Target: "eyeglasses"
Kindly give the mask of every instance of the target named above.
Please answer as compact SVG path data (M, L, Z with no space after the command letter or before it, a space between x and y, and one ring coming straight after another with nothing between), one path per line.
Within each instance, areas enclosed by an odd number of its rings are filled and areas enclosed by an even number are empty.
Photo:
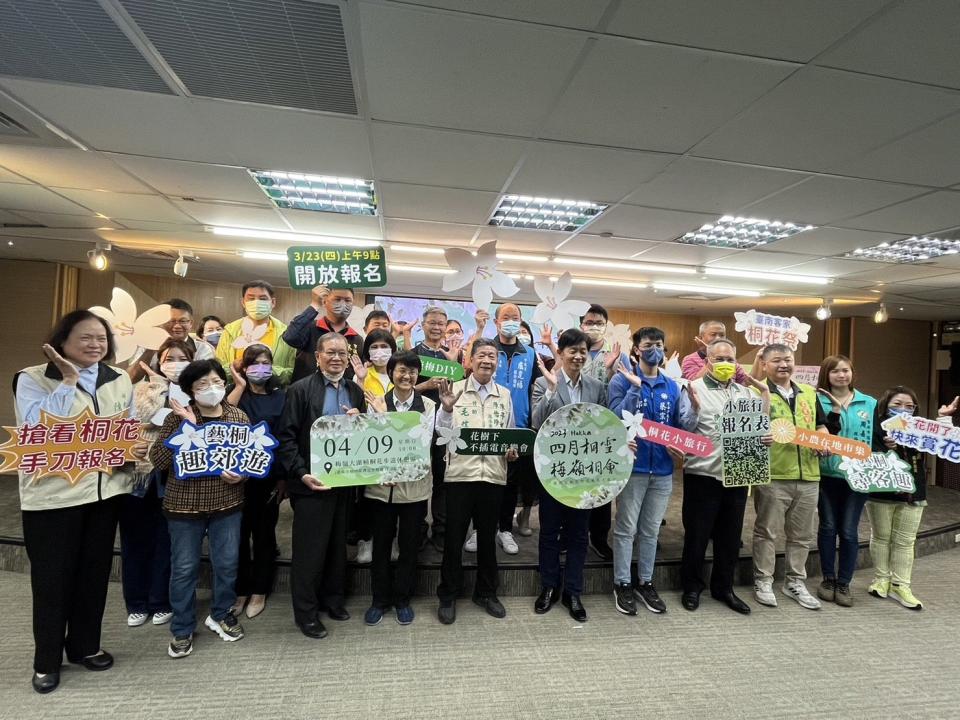
M422 323L424 327L443 327L447 324L442 321L431 321Z
M393 373L394 377L416 377L420 373L415 369L410 369L397 365L399 366L395 366Z
M213 388L224 388L225 384L221 381L203 381L195 383L193 387L194 391L200 391Z
M346 359L349 357L349 353L345 351L325 351L321 354L328 358L337 358Z
M638 349L642 351L650 349L654 347L662 349L664 348L664 342L656 342L652 343L650 342L646 342L638 345Z
M605 321L600 321L598 322L584 322L582 325L585 327L594 327L601 328L605 327L606 323Z
M181 318L177 319L171 319L168 324L175 325L179 325L186 326L192 324L192 319Z

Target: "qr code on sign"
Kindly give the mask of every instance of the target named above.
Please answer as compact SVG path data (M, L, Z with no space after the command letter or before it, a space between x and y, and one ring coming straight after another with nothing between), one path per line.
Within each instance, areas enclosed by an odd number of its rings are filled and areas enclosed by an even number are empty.
M752 485L769 484L770 480L769 449L762 444L760 437L722 437L722 443L723 483L725 487L740 487Z

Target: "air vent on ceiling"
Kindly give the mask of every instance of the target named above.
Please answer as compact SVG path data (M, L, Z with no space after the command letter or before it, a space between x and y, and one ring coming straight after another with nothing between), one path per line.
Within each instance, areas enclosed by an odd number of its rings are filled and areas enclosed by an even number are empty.
M308 0L162 0L122 0L123 5L139 27L190 91L195 95L356 115L357 106L339 6Z
M9 116L0 111L0 135L6 136L25 137L36 137L26 127Z
M89 0L59 0L47 2L24 2L17 0L0 0L0 74L66 82L166 93L171 91L97 2Z

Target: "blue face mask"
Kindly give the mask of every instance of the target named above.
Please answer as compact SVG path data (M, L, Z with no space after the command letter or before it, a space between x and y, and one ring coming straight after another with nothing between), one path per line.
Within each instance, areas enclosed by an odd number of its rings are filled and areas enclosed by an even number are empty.
M504 321L500 327L500 332L504 337L513 338L519 334L521 329L521 325L519 321Z
M654 346L641 352L641 357L644 362L654 367L658 367L664 358L664 349Z
M888 417L894 417L899 416L908 417L912 417L914 413L912 411L901 408L888 408Z

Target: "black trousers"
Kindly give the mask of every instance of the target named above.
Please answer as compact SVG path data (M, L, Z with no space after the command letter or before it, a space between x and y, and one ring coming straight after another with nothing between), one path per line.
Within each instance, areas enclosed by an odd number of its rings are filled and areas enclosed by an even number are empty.
M347 506L351 499L353 488L336 488L326 491L317 491L310 495L297 495L290 497L294 513L292 532L291 591L295 622L305 624L316 619L319 611L325 607L338 607L343 606L346 559L346 520Z
M33 629L35 644L34 671L45 674L59 671L65 649L69 661L77 661L100 651L101 629L122 496L116 496L107 500L59 509L22 512L24 540L31 567L31 584L33 600ZM46 482L60 482L55 479Z
M495 539L500 508L502 500L503 486L481 481L446 482L447 523L441 571L441 581L436 592L441 602L454 601L463 590L463 572L462 557L463 547L471 520L477 533L477 577L474 592L475 597L492 597L496 595L498 584L498 570Z
M590 512L589 531L590 542L596 545L601 545L608 542L609 535L612 523L612 502L602 506L593 508Z
M682 519L684 528L684 541L681 565L681 580L683 591L701 591L706 587L701 575L708 541L713 540L713 560L710 587L711 593L720 594L732 591L736 567L738 562L744 514L748 491L746 487L725 488L720 480L706 476L685 473L683 479Z
M162 499L158 494L158 485L156 479L147 487L145 496L122 495L119 523L121 550L123 595L128 613L170 612L169 588L171 569L171 545L167 521L162 512Z
M372 528L369 514L368 501L363 492L363 487L353 487L351 499L347 509L347 536L348 544L353 545L361 540L369 542L372 538Z
M382 609L408 606L415 587L417 559L420 538L421 526L426 514L427 500L410 503L393 503L368 498L373 536L373 553L371 571L373 598L372 604ZM391 569L391 553L394 536L398 538L399 558Z
M279 514L279 504L275 495L276 485L272 480L251 478L245 482L245 498L242 511L236 592L237 596L269 595L273 588L277 544L276 537L276 530Z
M499 531L504 532L512 531L514 514L515 515L518 498L522 501L523 506L528 507L533 505L540 487L531 455L518 457L515 461L508 463L507 478L507 483L504 490L499 519Z
M539 569L542 587L560 588L562 575L564 592L579 597L583 591L583 574L588 548L588 526L592 511L566 506L555 499L544 490L541 490L540 499ZM560 557L562 551L566 551L565 565L562 574Z

